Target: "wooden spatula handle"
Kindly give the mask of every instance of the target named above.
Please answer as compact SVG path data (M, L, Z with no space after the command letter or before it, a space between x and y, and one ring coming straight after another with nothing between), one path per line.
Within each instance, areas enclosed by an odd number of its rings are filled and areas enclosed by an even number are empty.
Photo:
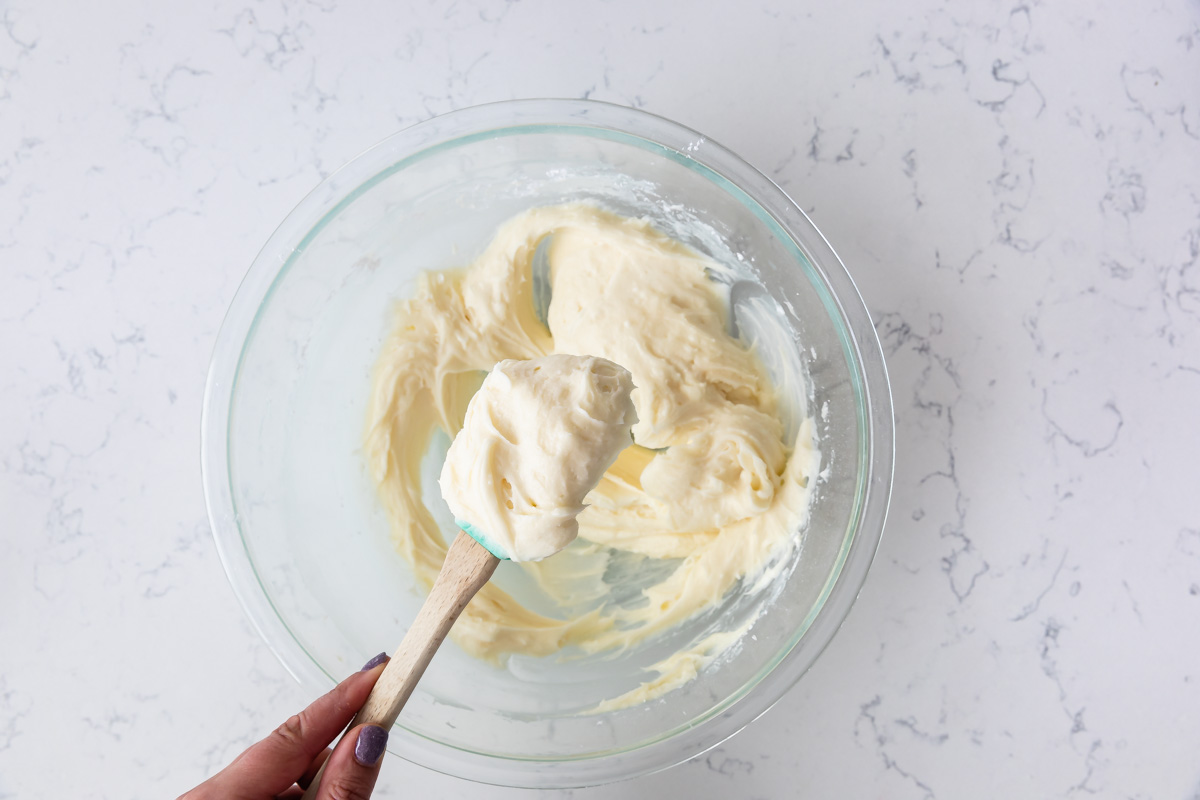
M407 633L380 676L364 705L350 724L348 731L362 724L374 724L390 730L432 658L467 604L494 573L500 560L461 530L448 550L444 564L425 602ZM324 769L323 765L304 794L304 800L315 799Z

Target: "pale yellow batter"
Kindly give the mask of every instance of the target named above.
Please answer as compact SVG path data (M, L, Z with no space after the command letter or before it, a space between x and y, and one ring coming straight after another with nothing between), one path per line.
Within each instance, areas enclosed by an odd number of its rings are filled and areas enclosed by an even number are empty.
M469 403L462 428L449 448L439 480L442 495L458 523L496 556L520 562L539 560L557 553L576 539L586 496L595 487L623 449L632 444L631 427L637 419L632 399L632 375L621 366L599 357L556 354L523 361L505 360L495 365Z
M794 442L784 442L777 393L759 359L726 332L726 309L706 271L716 264L638 220L618 217L583 204L534 209L506 222L480 258L464 272L424 274L413 298L398 303L395 328L383 347L374 375L365 444L370 473L388 513L399 550L427 587L438 573L447 546L422 497L418 469L435 427L455 436L481 374L503 359L529 359L556 352L607 358L632 373L636 445L626 449L587 498L588 507L578 517L579 537L595 545L578 559L570 551L526 566L549 595L569 605L586 604L597 592L608 547L682 562L669 576L644 591L644 602L608 605L562 620L531 612L493 584L483 587L453 629L452 638L471 654L496 661L511 653L546 655L572 644L588 652L618 651L661 632L721 599L737 580L760 571L773 552L790 540L806 518L810 484L818 468L811 421L802 422ZM659 679L619 703L640 702L687 681L727 638L658 665ZM538 242L551 233L552 296L546 328L535 316L530 263Z

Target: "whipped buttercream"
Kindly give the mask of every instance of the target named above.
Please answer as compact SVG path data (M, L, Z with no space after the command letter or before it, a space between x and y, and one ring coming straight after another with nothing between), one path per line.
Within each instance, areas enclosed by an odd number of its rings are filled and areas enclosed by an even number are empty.
M583 204L531 209L504 224L478 259L465 270L424 274L413 297L397 304L394 329L382 348L373 379L365 444L369 471L388 515L397 547L423 585L432 585L446 552L445 539L422 497L420 465L436 428L453 437L460 432L480 374L506 359L529 360L555 353L602 357L622 366L632 374L635 444L624 449L588 496L578 519L579 541L556 557L521 565L563 612L557 617L533 612L493 583L482 588L450 634L469 653L495 662L515 653L541 657L571 646L588 653L621 652L684 621L723 598L741 579L759 578L781 548L798 542L819 464L811 418L784 429L779 393L757 354L728 333L726 302L708 275L722 268L710 259L660 233L645 221L620 217ZM642 690L619 699L618 705L641 702L682 684L727 642L711 639L653 667L658 677ZM537 245L548 235L552 292L547 325L537 318L530 272ZM636 584L632 602L625 587L612 587L628 561L661 562L651 585Z
M584 510L584 497L593 489L621 451L632 443L630 428L638 420L632 400L633 380L628 370L604 358L555 354L525 361L503 360L492 369L468 404L462 427L449 449L439 481L444 499L460 524L467 523L481 543L499 557L519 561L538 560L559 552L578 535L577 515Z

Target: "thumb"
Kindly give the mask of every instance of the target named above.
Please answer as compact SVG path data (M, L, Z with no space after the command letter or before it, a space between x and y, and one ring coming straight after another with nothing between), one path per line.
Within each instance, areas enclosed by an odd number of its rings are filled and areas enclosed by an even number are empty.
M341 740L326 763L316 796L317 800L365 800L370 797L377 779L388 739L388 731L377 725L365 724L352 729Z

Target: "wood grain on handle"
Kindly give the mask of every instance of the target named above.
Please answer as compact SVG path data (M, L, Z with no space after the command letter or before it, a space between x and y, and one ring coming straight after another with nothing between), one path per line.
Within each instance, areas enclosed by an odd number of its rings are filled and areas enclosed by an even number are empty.
M376 683L364 705L349 725L348 732L363 724L374 724L390 730L432 658L467 604L494 573L500 560L461 530L448 550L443 566L424 604ZM324 770L324 764L304 794L304 800L315 800Z

